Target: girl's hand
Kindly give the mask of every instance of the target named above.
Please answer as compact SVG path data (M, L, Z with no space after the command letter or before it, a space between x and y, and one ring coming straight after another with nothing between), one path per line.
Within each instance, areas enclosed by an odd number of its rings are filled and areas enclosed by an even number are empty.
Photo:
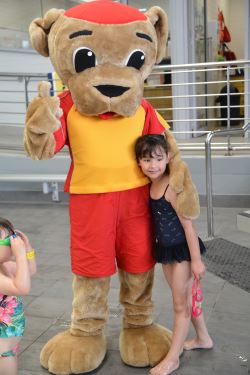
M18 235L23 241L25 245L26 250L30 250L32 249L31 245L29 241L29 238L21 231L17 229L17 230L14 231L18 234Z
M193 273L195 278L199 280L200 279L204 276L205 272L205 266L201 259L197 259L199 260L192 260L191 263L191 270Z
M24 242L22 238L18 236L13 237L13 236L10 237L11 245L11 249L15 257L18 257L19 254L24 253L26 254L26 247Z

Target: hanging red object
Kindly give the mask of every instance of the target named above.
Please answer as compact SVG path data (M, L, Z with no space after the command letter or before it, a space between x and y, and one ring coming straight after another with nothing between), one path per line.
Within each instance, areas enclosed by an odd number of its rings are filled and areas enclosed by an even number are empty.
M218 15L217 17L219 25L219 42L222 43L227 43L231 41L231 36L229 31L226 25L225 25L223 12L220 10L218 10Z

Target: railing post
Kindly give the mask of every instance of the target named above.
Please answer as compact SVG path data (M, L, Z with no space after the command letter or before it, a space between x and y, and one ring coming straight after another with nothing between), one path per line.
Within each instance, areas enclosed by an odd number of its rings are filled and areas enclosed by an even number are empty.
M207 209L207 221L208 237L214 237L214 229L213 216L212 187L212 168L211 145L211 141L214 136L221 136L244 135L246 131L250 128L250 122L239 129L220 130L212 131L207 135L205 143L206 170L206 187Z
M29 77L25 77L24 81L25 85L25 101L26 109L27 109L29 104L28 91L28 84L30 79Z
M207 207L207 221L208 237L214 238L214 233L213 212L212 191L212 168L211 147L211 142L213 134L213 132L210 132L207 137L205 143L206 163L206 187Z
M59 191L58 182L54 181L50 182L43 182L43 193L45 194L52 193L52 200L58 202L60 201L59 196Z
M230 130L231 123L230 125L231 117L231 104L230 106L231 97L230 92L231 94L230 87L230 66L227 66L226 72L227 82L227 130ZM230 135L228 135L227 138L227 151L226 155L228 156L232 155L231 148Z

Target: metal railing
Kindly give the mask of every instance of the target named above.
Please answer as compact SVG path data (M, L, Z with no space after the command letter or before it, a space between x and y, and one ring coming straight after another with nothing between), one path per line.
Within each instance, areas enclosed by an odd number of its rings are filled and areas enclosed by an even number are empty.
M216 128L222 127L241 126L250 120L249 88L250 84L248 77L250 60L239 60L235 61L215 62L177 65L156 65L145 83L144 97L151 102L156 110L167 120L177 137L184 139L201 135ZM52 91L56 94L56 79L50 77L46 74L0 73L0 126L24 126L26 107L33 97L37 95L37 83L42 80L49 80L54 86Z
M224 136L231 136L244 135L250 128L250 122L239 129L219 130L213 131L208 134L205 142L206 162L206 186L207 208L207 217L208 233L208 237L214 237L214 229L213 210L213 206L212 175L212 161L211 144L213 137Z
M154 107L166 118L177 138L178 139L187 139L191 137L197 137L215 129L222 128L240 127L250 121L250 102L249 91L250 91L249 72L250 60L239 60L231 62L229 61L179 65L172 65L156 66L149 78L148 85L145 89L145 98L152 102ZM228 148L230 148L230 136L228 139ZM165 80L165 85L163 82L163 71Z
M48 194L51 193L52 202L53 201L58 202L60 201L59 196L59 188L58 183L64 183L66 179L66 174L33 174L35 173L29 174L22 174L10 173L8 174L1 174L0 177L0 181L3 182L38 182L42 183L42 189L44 194Z
M249 129L250 113L249 84L249 60L232 61L178 65L159 65L154 68L145 85L144 96L168 122L177 139L181 151L202 152L206 150L206 182L208 209L208 234L213 236L212 188L211 151L225 151L228 156L234 151L241 152L250 150L250 144L245 141L241 143L231 143L231 135L247 133ZM53 87L54 94L57 94L55 87L57 86L55 80L51 81L46 74L0 73L0 149L10 152L24 152L21 143L12 144L10 140L16 139L22 141L22 136L26 110L29 103L37 94L37 83L42 80L50 80ZM43 181L53 185L57 189L56 183L61 182L64 177L60 175L58 180L50 175L33 175L33 181ZM10 178L14 181L21 181L22 177L27 182L31 176L17 175L2 175L2 180ZM226 134L227 142L222 142L212 145L211 141L213 137ZM196 138L207 136L206 142L190 142L190 138ZM222 127L226 130L213 130ZM67 153L63 152L62 157L66 157ZM233 93L232 86L237 89ZM20 137L16 135L20 130ZM53 194L56 201L57 195Z

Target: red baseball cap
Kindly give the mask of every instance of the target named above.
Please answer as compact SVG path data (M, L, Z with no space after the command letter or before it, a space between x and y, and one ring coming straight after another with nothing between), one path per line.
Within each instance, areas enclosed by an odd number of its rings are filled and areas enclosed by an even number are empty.
M144 14L137 9L124 4L119 3L108 0L98 0L85 3L81 4L71 8L65 11L64 15L71 18L81 19L87 21L95 23L104 24L124 24L137 21L144 21L148 18Z

